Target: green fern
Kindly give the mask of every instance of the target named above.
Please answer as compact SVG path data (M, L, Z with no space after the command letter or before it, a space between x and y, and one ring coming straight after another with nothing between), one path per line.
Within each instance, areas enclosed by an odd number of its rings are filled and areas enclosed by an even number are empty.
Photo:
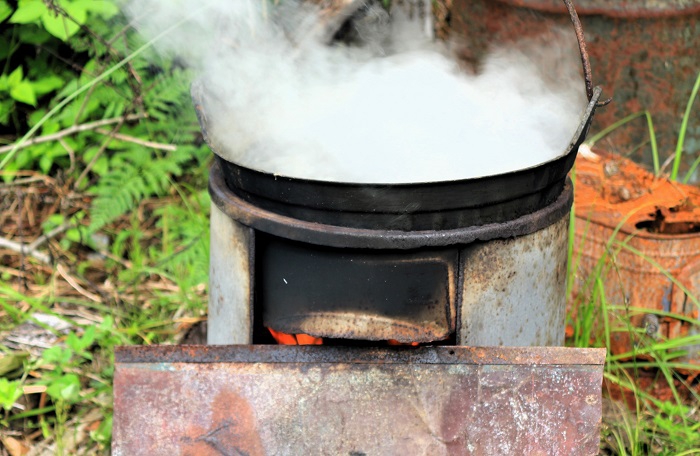
M191 113L192 116L190 120L194 121L194 112L189 92L189 86L193 75L190 71L177 68L172 68L159 75L155 84L143 92L144 101L144 105L150 117L158 121L172 121L174 113Z
M170 186L170 177L182 174L182 164L190 158L187 154L175 152L159 157L143 148L134 148L116 155L110 164L110 171L89 191L97 197L92 201L91 216L91 222L89 228L91 232L98 230L132 209L142 200L149 197L163 195Z

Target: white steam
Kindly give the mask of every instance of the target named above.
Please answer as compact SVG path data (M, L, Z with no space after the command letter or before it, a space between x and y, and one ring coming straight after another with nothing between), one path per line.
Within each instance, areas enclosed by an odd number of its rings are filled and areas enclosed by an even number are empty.
M209 132L215 143L215 152L227 160L261 171L294 177L351 182L397 183L439 181L493 175L538 165L565 152L577 126L585 102L575 60L566 52L552 63L549 54L500 49L492 53L479 76L465 75L443 50L421 38L422 24L410 21L398 11L393 11L388 42L370 42L363 48L325 44L323 18L313 6L285 0L282 7L272 7L264 0L148 0L133 3L130 9L139 30L151 37L189 15L187 22L159 43L160 49L175 53L200 72L207 96L204 103ZM557 81L545 81L547 73L568 67ZM556 52L563 53L558 36L547 45Z

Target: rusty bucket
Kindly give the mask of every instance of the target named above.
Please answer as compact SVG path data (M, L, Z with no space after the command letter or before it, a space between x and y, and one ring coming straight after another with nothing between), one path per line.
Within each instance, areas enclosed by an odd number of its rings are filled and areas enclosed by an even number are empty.
M615 354L631 353L644 337L670 339L696 334L698 330L698 307L694 300L700 290L700 190L694 186L685 185L656 177L624 157L600 153L589 157L579 156L576 163L576 206L574 252L572 264L576 278L573 283L574 299L588 300L596 286L594 277L599 277L605 286L604 295L608 305L616 307L609 321L611 327L611 351ZM699 345L687 346L686 362L700 363ZM628 316L633 328L627 326Z

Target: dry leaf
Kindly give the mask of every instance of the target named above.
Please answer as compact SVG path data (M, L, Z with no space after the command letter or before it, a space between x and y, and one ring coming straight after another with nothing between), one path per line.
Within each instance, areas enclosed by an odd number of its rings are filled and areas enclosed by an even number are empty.
M23 442L12 437L7 436L0 438L4 447L11 456L22 456L26 455L29 451L29 447Z

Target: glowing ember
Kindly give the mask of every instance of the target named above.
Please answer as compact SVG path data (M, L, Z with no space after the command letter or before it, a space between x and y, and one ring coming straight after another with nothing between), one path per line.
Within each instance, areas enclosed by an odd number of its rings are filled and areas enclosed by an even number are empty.
M387 344L393 346L418 346L420 342L413 342L405 343L392 339L391 339L387 341Z
M270 328L267 328L271 334L278 344L283 345L323 345L323 339L315 337L305 334L288 334L281 332L276 331Z

